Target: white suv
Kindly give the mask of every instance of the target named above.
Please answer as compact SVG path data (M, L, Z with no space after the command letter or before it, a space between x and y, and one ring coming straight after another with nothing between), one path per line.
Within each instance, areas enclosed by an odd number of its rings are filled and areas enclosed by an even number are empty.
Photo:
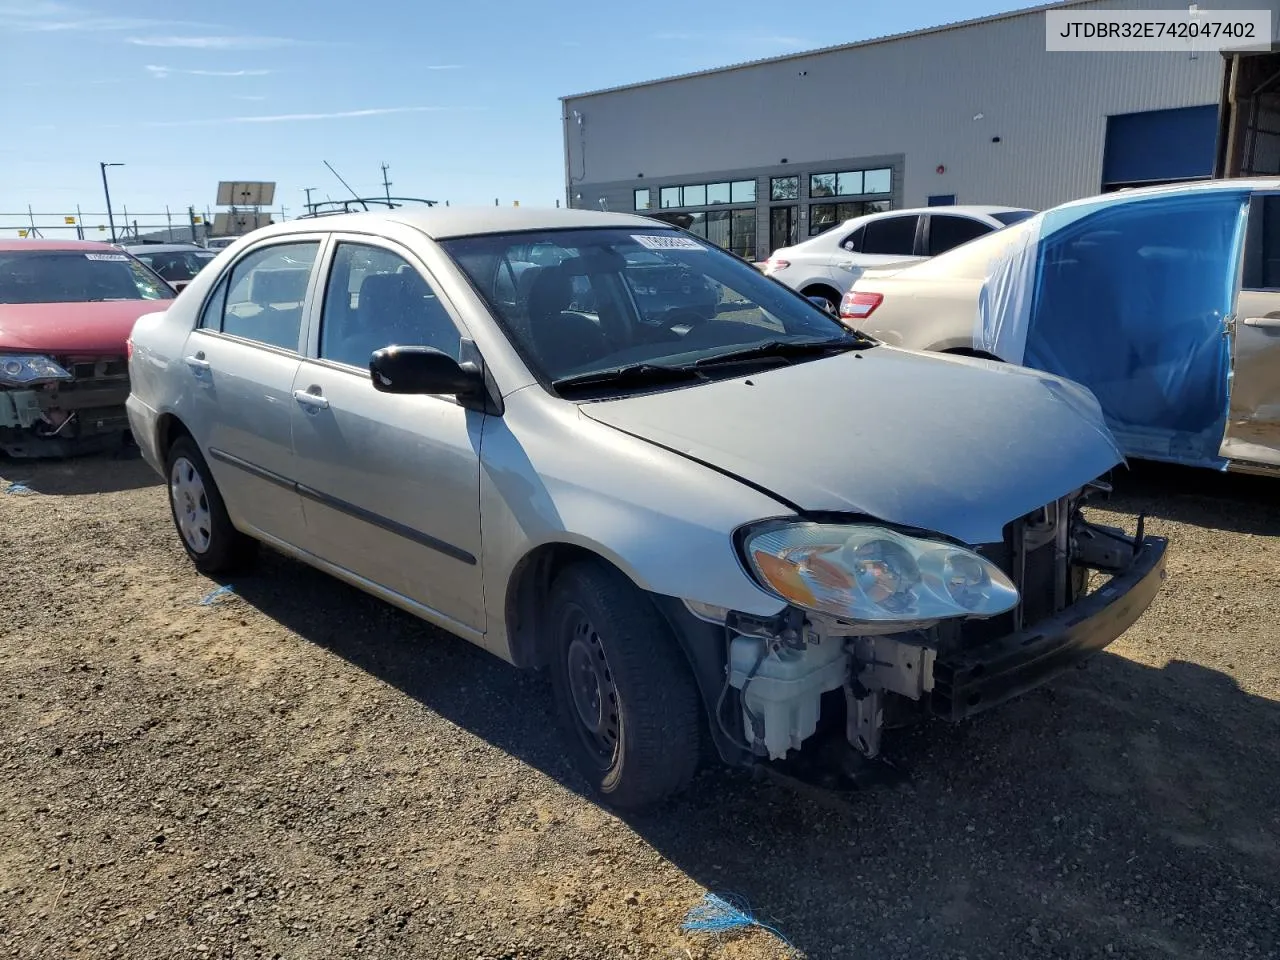
M811 298L823 299L833 313L838 309L843 294L865 269L914 263L943 252L975 238L1030 217L1036 211L1002 206L948 206L889 211L853 218L799 244L774 250L764 268L764 273Z

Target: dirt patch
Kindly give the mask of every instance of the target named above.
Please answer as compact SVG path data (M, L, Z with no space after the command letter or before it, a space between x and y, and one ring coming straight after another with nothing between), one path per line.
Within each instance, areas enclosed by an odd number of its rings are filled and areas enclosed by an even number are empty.
M1150 511L1149 530L1172 538L1169 584L1142 622L1087 667L963 727L931 724L896 738L893 753L913 774L905 786L873 790L837 810L736 772L710 771L663 810L623 820L583 798L558 742L545 683L298 564L270 554L219 603L199 605L215 584L193 573L176 543L159 483L138 460L89 459L71 465L0 462L0 479L23 481L34 493L0 495L0 954L17 957L778 958L787 952L764 932L723 938L681 933L680 920L707 890L741 895L807 957L1280 957L1280 831L1280 517L1272 484L1153 470L1127 478L1102 514L1127 525L1138 510Z

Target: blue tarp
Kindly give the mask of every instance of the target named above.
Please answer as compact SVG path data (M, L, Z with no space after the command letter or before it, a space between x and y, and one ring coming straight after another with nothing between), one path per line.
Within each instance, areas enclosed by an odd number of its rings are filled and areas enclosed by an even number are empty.
M1125 455L1224 469L1219 452L1227 415L1230 360L1224 322L1233 305L1248 199L1247 190L1191 187L1151 195L1119 193L1057 207L1019 225L1025 231L992 266L980 296L974 334L975 345L1007 360L1074 379L1094 392Z

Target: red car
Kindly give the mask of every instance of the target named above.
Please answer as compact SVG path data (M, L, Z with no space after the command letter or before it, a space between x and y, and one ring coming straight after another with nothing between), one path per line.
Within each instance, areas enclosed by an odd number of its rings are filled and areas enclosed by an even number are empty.
M0 452L13 457L62 456L99 451L122 442L129 429L124 405L129 393L126 341L138 316L165 309L176 293L143 263L113 245L87 241L35 240L0 240Z

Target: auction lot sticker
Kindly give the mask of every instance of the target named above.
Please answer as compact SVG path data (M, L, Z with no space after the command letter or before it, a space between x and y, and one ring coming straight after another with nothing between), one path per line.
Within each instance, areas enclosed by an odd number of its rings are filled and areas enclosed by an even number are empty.
M652 250L689 250L702 251L707 249L691 238L678 235L632 235L632 239L641 245Z

